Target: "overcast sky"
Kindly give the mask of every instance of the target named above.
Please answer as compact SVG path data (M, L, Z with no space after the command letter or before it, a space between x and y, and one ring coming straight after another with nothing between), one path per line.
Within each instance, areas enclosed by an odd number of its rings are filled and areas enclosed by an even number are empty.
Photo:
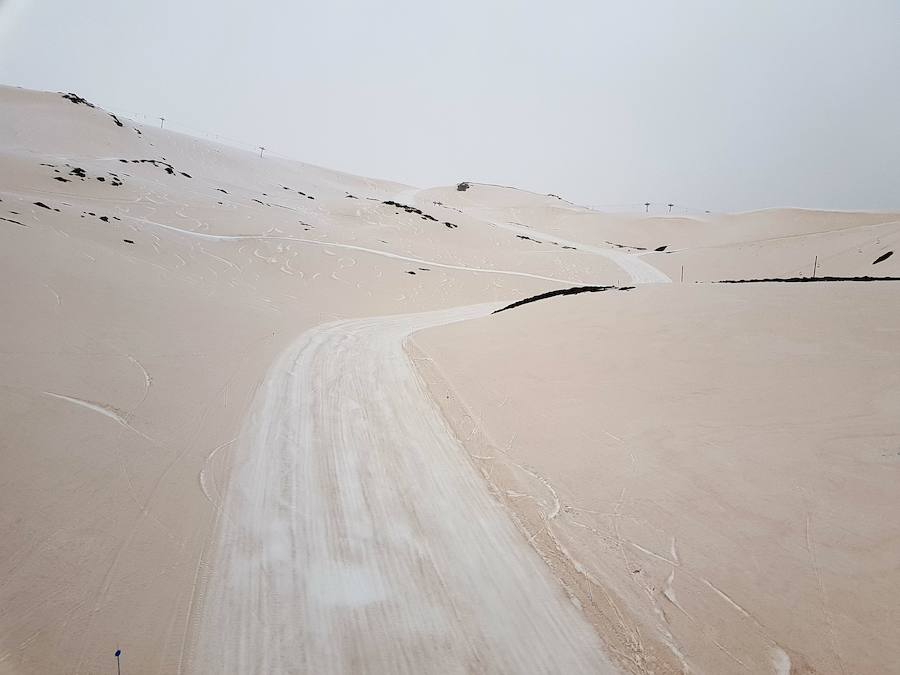
M107 108L165 117L182 125L263 145L302 161L425 187L470 179L556 193L589 205L666 202L713 210L741 210L772 206L878 209L900 208L900 3L896 0L719 0L526 2L481 0L373 2L356 1L98 0L0 0L0 82L29 88L74 91Z

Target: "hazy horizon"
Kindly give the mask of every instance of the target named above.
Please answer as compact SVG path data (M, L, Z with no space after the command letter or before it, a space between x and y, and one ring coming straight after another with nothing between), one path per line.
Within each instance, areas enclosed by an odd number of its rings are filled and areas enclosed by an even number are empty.
M328 168L425 187L467 180L511 185L598 206L674 203L686 208L734 211L784 206L848 210L900 209L900 91L894 86L900 59L900 6L886 1L868 3L865 10L838 2L760 3L728 9L703 3L637 3L624 8L610 3L570 2L527 10L506 2L461 2L432 8L407 1L382 8L342 2L320 5L271 2L233 9L204 0L190 5L168 1L149 7L100 1L75 3L0 1L0 82L14 86L75 92L111 110L169 119L171 128L218 134Z

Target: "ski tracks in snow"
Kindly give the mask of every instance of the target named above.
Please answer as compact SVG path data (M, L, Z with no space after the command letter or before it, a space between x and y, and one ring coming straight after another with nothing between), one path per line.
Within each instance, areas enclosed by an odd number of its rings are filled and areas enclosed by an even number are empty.
M482 305L435 312L328 323L308 331L279 359L266 378L236 446L209 584L187 667L194 672L461 673L614 673L589 625L489 491L433 404L402 346L407 335L419 329L482 316L495 307Z

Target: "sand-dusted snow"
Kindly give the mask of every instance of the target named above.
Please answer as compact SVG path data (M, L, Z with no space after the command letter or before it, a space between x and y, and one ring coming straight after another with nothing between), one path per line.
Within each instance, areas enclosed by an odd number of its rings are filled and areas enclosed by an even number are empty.
M898 214L833 214L792 210L668 219L596 213L552 196L472 183L424 190L246 153L115 118L75 97L0 87L0 518L0 673L111 673L120 648L124 673L313 672L322 673L889 672L897 662L897 436L896 289L880 284L716 286L663 281L720 279L796 275L818 257L823 275L900 275ZM487 310L564 287L617 284L637 289L547 299L492 316Z
M900 353L896 348L900 317L883 309L900 304L900 282L870 283L640 286L626 293L607 292L550 298L477 320L415 333L413 350L434 394L500 500L517 514L530 541L580 601L623 665L633 672L771 673L790 672L887 673L900 663L896 608L900 585L897 481L900 477Z
M152 128L116 124L106 112L47 93L0 88L4 122L0 134L0 253L4 282L0 291L0 531L0 673L103 672L114 666L113 651L122 648L124 672L210 672L194 656L209 582L216 579L216 554L224 524L217 507L228 492L231 461L247 449L241 442L254 396L277 360L306 331L337 320L428 311L487 302L505 302L552 287L608 279L608 261L597 255L583 260L532 255L530 244L449 208L425 203L419 213L389 204L410 188L290 162L270 160ZM517 658L508 650L456 646L456 653L424 665L432 671L470 657ZM320 593L352 591L366 575L329 575L326 569L314 586ZM302 661L306 646L295 641L280 657L285 664ZM400 658L391 649L385 642L383 659ZM262 655L248 655L245 662L266 663ZM385 396L383 389L368 388L366 395ZM273 605L297 600L272 597ZM591 664L604 664L602 651ZM409 615L398 626L416 623Z

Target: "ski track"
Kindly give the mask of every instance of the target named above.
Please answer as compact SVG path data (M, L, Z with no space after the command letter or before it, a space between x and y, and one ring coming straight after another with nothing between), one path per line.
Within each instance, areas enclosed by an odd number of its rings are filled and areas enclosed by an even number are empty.
M671 278L636 255L624 253L618 250L594 246L560 238L556 235L539 231L532 228L512 223L491 222L495 225L517 234L539 237L548 240L553 241L562 246L570 246L575 249L584 252L602 256L610 260L628 274L632 282L638 284L671 283Z
M194 672L451 673L614 673L591 627L491 494L433 404L402 345L415 330L483 316L496 306L480 305L433 312L344 321L321 325L303 334L278 360L265 379L236 446L209 583L187 669Z
M530 278L570 285L578 285L585 282L514 271L462 266L405 256L386 251L358 246L284 235L246 234L227 235L196 232L141 218L132 218L133 220L180 233L187 236L219 241L236 241L245 240L294 241L303 243L358 251L433 267L479 273L497 274ZM597 254L608 258L624 270L634 283L670 283L669 277L638 257L613 250L570 242L526 228L521 228L522 232L554 239L564 245L570 245L582 251ZM500 227L518 232L517 226L495 223Z
M43 395L59 399L82 407L91 410L116 421L120 425L140 436L156 446L159 442L136 428L129 422L129 418L133 413L127 415L110 405L47 391L43 391Z
M671 283L671 278L653 266L640 259L637 255L629 254L613 249L589 245L574 241L562 239L555 235L543 232L514 223L505 222L485 221L514 233L529 236L536 236L553 241L562 246L570 246L578 251L599 255L608 259L622 269L630 278L632 282L638 284L661 283ZM416 204L419 190L415 188L409 188L398 193L394 200L404 203Z

